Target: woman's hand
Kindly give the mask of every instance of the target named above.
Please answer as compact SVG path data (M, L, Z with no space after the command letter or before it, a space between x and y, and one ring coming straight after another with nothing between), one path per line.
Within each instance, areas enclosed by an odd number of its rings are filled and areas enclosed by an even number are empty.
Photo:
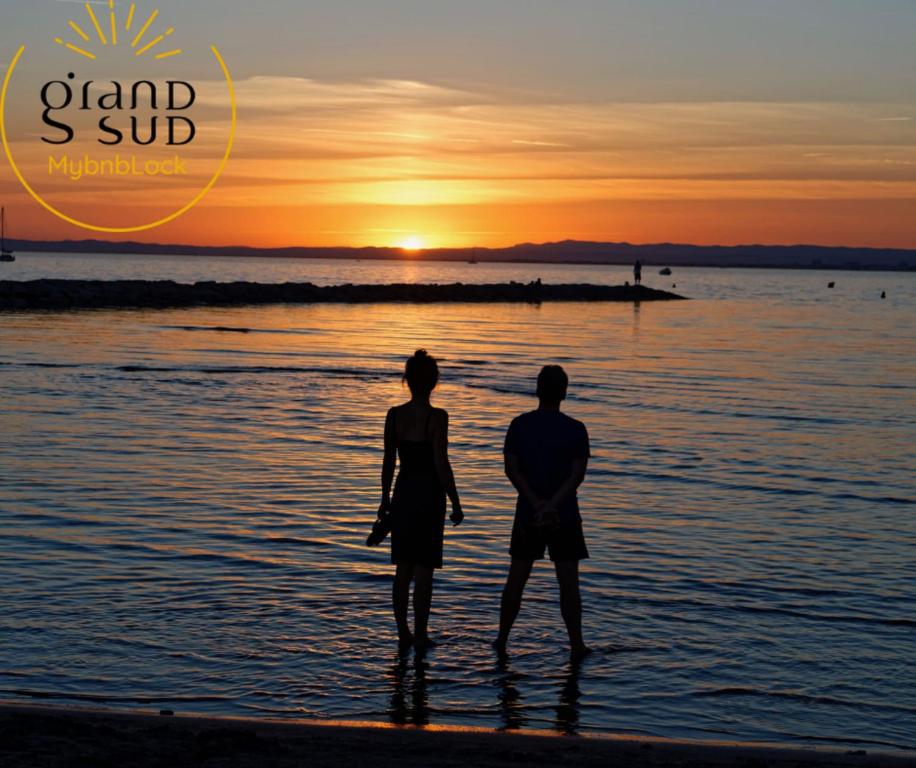
M460 503L458 504L453 504L453 510L450 516L450 519L455 527L461 525L464 519L464 514L461 507Z

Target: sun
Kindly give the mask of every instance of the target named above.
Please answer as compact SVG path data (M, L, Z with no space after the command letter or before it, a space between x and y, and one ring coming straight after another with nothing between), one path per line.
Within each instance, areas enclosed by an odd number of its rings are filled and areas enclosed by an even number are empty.
M416 252L424 250L426 247L426 242L422 237L414 235L404 239L397 245L404 251Z

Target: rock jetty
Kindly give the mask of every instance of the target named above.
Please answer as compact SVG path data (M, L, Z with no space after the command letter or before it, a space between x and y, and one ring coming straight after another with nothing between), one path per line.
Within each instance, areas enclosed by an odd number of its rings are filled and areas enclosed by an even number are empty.
M91 309L213 307L279 304L344 303L530 303L553 302L634 302L684 299L674 294L641 286L609 286L589 284L548 285L540 282L496 284L408 284L320 286L310 283L265 284L248 282L183 284L170 281L106 281L39 280L35 281L0 281L0 311Z

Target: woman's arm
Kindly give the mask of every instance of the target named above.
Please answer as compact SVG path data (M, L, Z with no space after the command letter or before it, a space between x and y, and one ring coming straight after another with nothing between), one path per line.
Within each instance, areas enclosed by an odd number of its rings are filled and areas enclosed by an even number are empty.
M448 456L448 413L444 411L435 411L433 442L435 467L438 476L452 504L452 512L451 519L455 526L460 525L464 517L451 465Z
M391 492L397 460L397 445L394 418L394 411L392 407L387 414L384 430L384 455L381 478L382 492L382 499L379 511L379 517L390 508Z

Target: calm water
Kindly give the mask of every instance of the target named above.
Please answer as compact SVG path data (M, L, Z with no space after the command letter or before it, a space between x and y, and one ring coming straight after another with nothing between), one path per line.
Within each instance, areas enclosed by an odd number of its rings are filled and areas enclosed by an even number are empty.
M0 608L0 698L32 697L229 714L351 719L790 742L815 740L916 748L916 487L913 477L916 436L916 275L677 269L673 277L648 280L698 299L677 304L500 306L350 306L12 315L0 317ZM595 457L581 498L592 557L584 569L587 635L599 652L577 671L568 666L552 574L547 563L536 568L507 666L490 653L514 500L501 471L501 441L510 416L533 406L531 379L545 360L562 362L574 380L568 411L589 424ZM421 664L396 662L386 553L362 546L377 507L381 425L386 408L404 397L398 374L404 356L422 345L444 360L444 381L437 402L452 411L452 456L469 521L447 537L446 567L438 581L432 629L443 643ZM2 273L16 279L50 276L345 281L620 281L623 268L440 265L25 256Z

